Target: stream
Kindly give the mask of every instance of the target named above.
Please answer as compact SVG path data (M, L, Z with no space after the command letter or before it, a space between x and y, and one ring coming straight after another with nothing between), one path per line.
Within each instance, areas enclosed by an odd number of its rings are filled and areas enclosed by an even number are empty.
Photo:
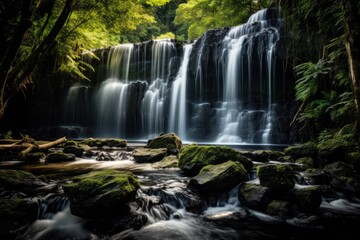
M323 199L318 219L310 224L301 219L282 220L242 206L238 199L238 186L227 192L203 199L188 190L186 186L190 178L183 175L180 169L155 169L152 164L143 164L135 163L131 156L115 150L107 150L103 153L118 159L113 161L100 161L90 158L79 158L73 162L44 164L46 163L28 164L21 162L0 162L0 168L27 170L38 176L43 174L50 184L43 191L39 190L38 202L40 207L37 220L16 239L32 239L36 240L55 239L167 239L175 240L182 239L227 239L305 239L309 238L336 239L355 239L359 232L357 228L360 222L360 199ZM145 218L145 226L139 225L117 233L110 230L104 235L104 231L92 231L97 228L93 226L88 221L71 214L67 197L63 195L60 185L66 182L73 176L101 169L109 169L126 170L134 172L142 186L137 193L136 200L130 204L131 210ZM296 187L308 187L305 181L297 181ZM258 181L256 177L250 181Z

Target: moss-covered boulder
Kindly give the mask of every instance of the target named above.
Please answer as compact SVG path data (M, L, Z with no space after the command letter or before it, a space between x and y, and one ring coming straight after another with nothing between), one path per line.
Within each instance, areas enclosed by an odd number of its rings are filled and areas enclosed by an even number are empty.
M119 139L113 138L111 139L105 139L103 142L103 146L114 147L120 147L122 148L127 146L127 141L122 139Z
M40 180L31 173L19 170L4 170L0 169L0 189L3 188L11 190L18 190L24 192L31 191L35 188L43 187L47 184Z
M254 184L248 183L244 183L240 185L239 189L239 193L238 197L241 204L246 206L249 208L259 210L264 210L271 200L271 195L269 189L269 188Z
M93 218L115 214L122 210L127 209L126 204L134 198L140 185L136 177L131 172L111 170L101 170L78 176L72 179L72 183L64 185L63 188L65 193L68 197L70 202L70 206L72 214L85 218Z
M332 139L324 141L317 145L319 158L323 160L327 163L331 163L337 161L345 161L348 150L349 144L348 142L340 139Z
M284 151L285 155L289 155L296 159L298 158L305 157L316 157L317 155L317 147L315 143L313 142L306 142L308 143L299 144L293 145L295 146L290 146L284 149Z
M23 156L22 157L23 160L27 162L39 162L40 160L45 158L47 156L42 152L33 152L35 153L30 153L26 154Z
M266 213L272 216L274 216L278 217L282 219L288 219L292 217L294 213L293 207L290 203L286 201L276 200L272 200L268 205L266 208Z
M179 154L179 166L187 176L194 176L198 174L203 167L210 164L220 164L227 161L231 160L236 162L240 162L248 172L253 168L253 164L248 158L244 156L238 151L234 149L228 147L212 146L205 146L189 145L181 150Z
M91 138L87 138L79 143L84 144L90 147L105 147L103 146L112 147L126 147L127 145L127 141L122 139L113 138L107 139Z
M324 168L324 172L330 179L336 177L341 177L343 176L348 177L352 177L356 176L356 172L353 167L353 166L340 161L339 161L332 163L325 166Z
M77 146L65 146L63 150L63 153L68 153L73 154L77 157L82 157L85 150L81 146L75 145Z
M322 199L321 190L317 187L306 187L308 188L295 189L292 193L292 197L293 201L296 205L296 207L297 211L302 212L314 212L318 210L322 201Z
M174 133L169 133L165 134L161 134L158 136L154 138L148 140L146 148L167 148L169 154L175 154L175 155L181 150L182 146L182 142L180 138Z
M15 197L10 199L0 198L0 239L15 239L16 235L12 232L15 232L21 228L29 225L34 222L37 218L38 210L38 204L36 200L23 199Z
M175 155L171 155L164 158L164 159L154 164L154 168L162 168L160 169L169 168L177 168L178 166L178 159Z
M71 146L77 146L78 145L76 141L71 140L67 140L64 144L64 147Z
M133 156L135 161L141 163L151 163L159 161L163 159L167 154L167 149L165 148L158 148L154 149L148 148L138 148L133 151Z
M314 167L314 161L312 157L304 157L297 159L295 162L298 164L303 165L301 166L305 169L312 168Z
M214 165L209 165L203 168L199 174L191 179L187 187L195 192L203 193L201 194L227 190L247 179L247 173L242 164L238 162L228 161L222 164Z
M272 165L268 165L258 166L257 171L261 186L268 187L273 195L276 196L280 196L285 194L293 188L295 184L293 172L290 166L279 164L270 164Z
M350 177L340 176L342 177L337 177L331 180L330 185L331 188L336 191L339 192L346 194L352 195L359 196L360 192L360 182L356 179Z
M76 160L76 156L74 154L70 153L54 152L55 153L51 153L45 157L45 162L51 163L60 162L67 162L74 161Z
M310 185L317 185L324 184L328 183L324 172L322 169L308 168L310 169L305 169L307 170L301 173L301 174L305 181Z

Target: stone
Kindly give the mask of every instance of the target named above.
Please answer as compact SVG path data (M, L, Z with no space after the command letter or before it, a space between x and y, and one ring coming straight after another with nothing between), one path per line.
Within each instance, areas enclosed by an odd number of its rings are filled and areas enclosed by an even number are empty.
M292 197L293 201L296 205L297 210L300 212L314 212L318 210L322 201L322 199L321 190L317 187L305 187L307 188L294 189L292 193Z
M222 164L214 165L209 165L203 168L199 174L191 179L187 187L195 192L203 193L201 194L207 193L223 191L227 190L246 180L247 178L247 173L242 164L238 162L228 161Z
M71 183L63 185L64 192L68 197L70 202L70 206L72 214L85 218L93 218L115 214L126 209L129 201L133 200L140 185L135 175L130 172L113 170L104 170L100 171L96 171L73 178Z
M340 139L332 139L324 141L317 145L319 158L323 159L327 163L332 163L336 161L344 161L346 160L346 156L348 149L348 142Z
M71 146L77 146L78 145L77 142L76 142L72 140L69 140L65 142L64 147Z
M70 153L54 152L55 153L51 153L45 157L45 162L51 163L58 162L65 162L74 161L76 160L76 156L74 154Z
M295 161L297 164L301 164L305 170L309 168L313 168L314 166L314 161L312 157L303 157L301 158L300 158Z
M35 188L43 187L47 184L40 180L31 173L25 171L17 170L10 170L0 169L0 189L3 188L11 190L18 190L22 192L27 192L32 190Z
M32 153L29 153L23 156L24 161L29 162L39 162L40 160L45 158L47 156L42 152L36 152Z
M323 170L319 169L310 168L305 171L301 173L302 176L307 183L307 184L312 185L317 185L326 184L327 180Z
M212 164L220 164L230 160L241 163L244 167L247 172L250 172L254 164L248 158L244 156L238 151L234 149L228 147L216 146L205 146L189 145L182 149L179 154L179 166L187 176L194 176L198 174L203 167Z
M182 142L180 138L174 133L169 133L165 134L161 134L158 136L154 138L148 140L146 147L149 148L167 148L169 154L177 155L177 153L181 150L182 146Z
M293 209L292 205L288 202L286 201L276 200L272 200L268 205L266 208L266 213L270 215L278 217L282 219L288 219L292 217L293 215Z
M353 166L340 161L338 161L333 163L332 163L325 166L324 168L324 172L329 178L340 177L344 176L347 177L353 177L357 174L356 173L353 167Z
M127 146L127 141L122 139L119 139L113 138L111 139L105 139L103 142L103 146L114 147L118 147L122 148Z
M154 168L162 169L167 168L178 168L178 158L176 156L172 155L165 157L164 159L154 164Z
M276 196L281 196L285 194L293 188L295 184L293 172L290 166L279 164L272 164L270 165L266 165L258 166L257 171L261 186L267 187L270 189L271 193L275 195Z
M246 206L249 208L259 210L264 210L271 200L271 195L269 189L269 188L254 184L248 183L244 183L240 185L239 189L239 193L238 197L241 204Z
M82 157L84 152L84 149L82 147L75 145L77 146L72 146L73 145L69 146L65 146L63 150L63 153L68 153L73 154L77 157Z
M308 143L299 144L293 145L295 146L290 146L284 149L284 151L285 155L289 155L296 159L298 158L305 157L316 157L317 155L317 147L315 143L313 142L306 142Z
M331 180L330 185L331 188L338 192L340 192L346 194L359 195L360 193L360 182L354 178L342 176L341 177L337 177Z
M133 156L135 161L141 163L151 163L159 161L163 159L167 154L167 149L165 148L158 148L154 149L148 148L138 148L133 151Z
M21 198L15 197L13 198L0 198L0 236L4 239L15 239L15 235L16 231L23 227L27 226L34 222L37 218L38 212L38 208L39 206L36 200L23 199Z

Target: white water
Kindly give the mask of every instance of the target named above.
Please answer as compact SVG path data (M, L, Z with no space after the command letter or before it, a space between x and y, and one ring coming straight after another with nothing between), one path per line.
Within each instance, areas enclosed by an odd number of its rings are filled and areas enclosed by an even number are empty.
M187 97L186 95L187 91L188 71L188 66L190 54L192 49L193 45L184 45L184 54L181 66L176 78L172 85L170 97L170 102L169 127L168 129L169 131L178 133L181 139L186 140L186 136L187 128L186 130L187 114L186 101Z

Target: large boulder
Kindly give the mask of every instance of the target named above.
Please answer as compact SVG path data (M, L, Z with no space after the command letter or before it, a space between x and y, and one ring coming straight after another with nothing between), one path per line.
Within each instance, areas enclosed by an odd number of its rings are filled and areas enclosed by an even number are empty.
M239 162L244 166L245 170L249 172L252 168L253 164L248 158L244 156L238 151L234 149L228 147L214 146L204 146L190 145L185 148L183 148L179 154L179 166L187 176L194 176L198 174L201 169L205 166L212 164L220 164L230 160L237 162Z
M85 149L80 146L75 146L69 145L71 146L67 145L69 146L65 146L63 150L63 153L68 153L73 154L77 157L82 157L85 150Z
M18 190L22 192L27 192L31 191L36 188L42 187L46 185L46 183L45 183L36 177L31 173L19 170L1 170L0 168L0 189L2 188L10 190Z
M45 161L46 162L50 163L63 162L75 161L76 160L76 156L74 154L70 153L54 152L55 153L50 153L50 154L46 156Z
M127 209L127 203L135 197L137 189L141 186L135 176L131 172L112 170L101 170L78 176L72 179L72 183L64 185L63 188L65 193L68 197L70 202L70 206L72 214L85 218L95 218L101 216L108 216L117 213L122 210Z
M272 200L268 205L266 208L266 213L270 215L278 217L282 219L288 219L292 217L293 215L293 207L290 203L286 201L276 200Z
M306 142L308 143L299 144L292 146L290 146L284 149L285 155L289 155L296 159L298 158L305 157L316 157L317 155L317 147L315 143L313 142Z
M189 181L188 188L196 192L203 193L215 192L227 190L247 179L247 173L242 164L238 162L228 161L222 164L214 165L209 165L203 168L200 173Z
M317 187L309 187L305 188L295 189L292 193L292 197L293 201L296 205L298 211L301 212L314 212L318 210L322 201L322 199L321 190Z
M317 145L319 158L323 160L327 163L331 163L337 161L345 161L347 156L346 157L348 150L348 142L340 139L332 139L324 141Z
M269 188L254 184L248 183L244 183L240 185L239 190L239 194L238 196L241 203L242 204L252 209L260 210L264 210L271 200L271 198Z
M45 158L47 156L42 152L32 152L34 153L29 153L24 155L23 157L22 155L22 159L27 162L39 162L40 160Z
M280 157L284 157L284 153L279 151L267 150L257 150L253 151L242 151L241 154L247 157L253 161L262 162L275 161L279 159Z
M165 134L161 134L158 136L154 138L148 140L146 148L167 148L169 154L176 154L181 150L182 146L182 142L180 138L174 133L169 133Z
M257 171L261 186L268 187L271 192L275 196L281 196L285 194L293 188L295 184L293 171L292 170L288 165L276 164L273 164L269 165L265 165L259 166Z
M164 158L164 159L154 164L154 168L158 168L162 169L167 168L178 168L178 158L176 157L177 156L171 155Z
M34 222L37 218L38 212L38 202L35 200L29 200L16 197L7 199L3 198L0 198L0 239L15 239L13 232L15 232L21 228L29 225Z
M150 163L159 161L163 159L167 154L167 149L165 148L158 148L154 149L148 148L138 148L133 151L133 156L135 161L141 163Z
M350 177L340 176L342 177L337 177L331 180L330 185L331 188L338 192L340 192L346 194L350 194L359 196L360 192L360 182L356 179Z
M324 169L325 174L330 178L346 176L344 177L352 177L356 176L356 172L353 167L353 166L340 161L338 161L333 163L332 163L325 166Z

